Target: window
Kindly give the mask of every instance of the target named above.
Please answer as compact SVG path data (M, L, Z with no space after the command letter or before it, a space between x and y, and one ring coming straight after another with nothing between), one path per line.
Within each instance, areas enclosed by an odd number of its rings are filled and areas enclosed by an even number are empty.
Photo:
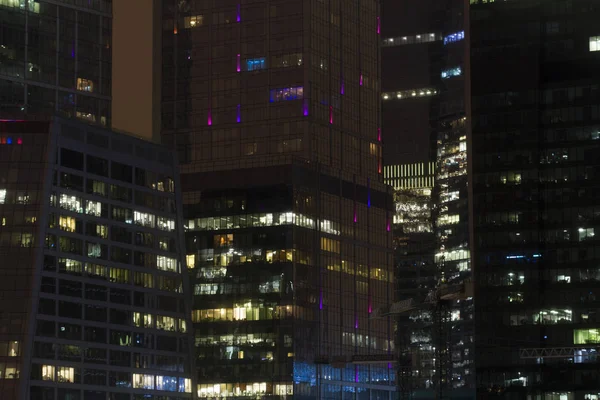
M587 329L574 329L573 334L573 342L575 345L588 344L596 344L600 343L600 328L589 328Z
M265 69L266 67L266 62L265 57L261 57L259 58L247 59L246 62L247 71L252 71Z
M411 36L405 36L390 38L386 38L382 40L381 47L387 47L398 46L412 44L427 43L436 41L441 39L441 35L433 33L424 33Z
M600 36L594 36L589 38L589 51L592 52L600 51Z
M42 365L42 380L47 381L54 381L55 379L55 366L51 365Z
M460 41L464 39L464 31L460 31L460 32L453 33L448 35L444 37L443 41L444 45L451 43Z
M156 390L169 391L173 392L177 391L178 381L177 377L165 376L156 376Z
M94 84L92 80L77 77L77 90L82 91L89 92L93 92L94 90Z
M162 217L158 217L157 222L157 228L163 230L170 231L174 231L175 229L175 222L174 220Z
M203 15L197 15L193 16L188 16L184 17L184 28L193 28L198 27L203 25Z
M177 270L177 262L175 259L163 256L157 256L157 268L161 270L168 271L176 272Z
M71 367L57 367L57 381L63 383L75 383L75 369Z
M462 74L462 70L461 67L457 67L448 69L442 71L441 74L442 79L448 79L452 77L460 76Z
M82 202L80 198L75 196L70 196L65 194L61 194L59 201L59 207L66 210L81 213L83 212Z
M77 226L77 221L75 218L67 216L60 216L59 219L59 225L60 229L69 232L76 232Z
M272 89L270 92L270 102L276 102L301 99L303 98L303 87L301 86L299 87L293 87L277 89Z
M5 189L0 189L0 204L4 204L6 200L6 198L7 190Z
M134 211L134 220L135 224L152 228L154 228L155 224L155 216L152 214L140 212L138 211Z

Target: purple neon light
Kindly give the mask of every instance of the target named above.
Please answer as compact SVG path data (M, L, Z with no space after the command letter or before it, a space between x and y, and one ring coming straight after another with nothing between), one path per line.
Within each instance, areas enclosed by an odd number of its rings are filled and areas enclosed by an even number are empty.
M380 143L382 139L381 128L378 128L378 140Z
M308 116L309 114L309 108L308 99L305 99L303 105L303 114L304 116Z
M381 30L381 21L379 15L377 18L377 34L380 34Z
M239 103L237 106L237 123L240 123L241 121L241 106Z
M212 115L211 110L209 107L207 121L208 126L211 126L212 124Z
M359 381L359 377L358 366L355 366L355 382L358 383Z
M372 312L372 300L370 295L369 294L368 303L368 313L371 314Z
M361 72L360 76L360 80L359 83L361 87L363 84L363 76Z
M371 196L370 183L370 179L369 177L367 181L368 195L368 208L372 207L371 206Z
M237 17L236 21L239 22L241 21L241 11L240 13L241 9L239 8L241 8L240 4L237 4Z
M345 88L343 80L341 83L341 87L340 92L343 96L345 92Z
M354 212L354 223L357 223L357 212L356 207L355 205Z
M358 316L355 316L355 329L358 329L359 325L359 323Z
M236 68L237 72L240 72L241 71L241 67L240 58L241 58L240 54L237 54Z
M320 290L320 294L319 307L321 311L323 308L323 296L322 287Z
M386 230L389 232L391 228L390 225L390 220L388 216L387 221L387 225Z
M332 124L333 124L333 106L329 106L329 123Z

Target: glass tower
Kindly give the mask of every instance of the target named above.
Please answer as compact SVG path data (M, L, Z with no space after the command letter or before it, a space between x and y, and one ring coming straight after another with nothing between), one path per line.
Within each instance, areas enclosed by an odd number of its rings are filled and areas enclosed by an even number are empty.
M379 45L380 20L377 1L322 0L205 2L193 0L164 2L162 32L162 142L176 149L181 165L186 226L187 262L194 287L193 313L198 377L198 394L202 397L272 396L307 398L390 398L394 385L392 325L388 318L375 318L372 311L392 301L391 194L382 182L381 133L379 126Z
M112 5L112 0L69 1L17 0L0 0L0 117L13 118L31 117L44 118L55 113L103 125L110 125Z

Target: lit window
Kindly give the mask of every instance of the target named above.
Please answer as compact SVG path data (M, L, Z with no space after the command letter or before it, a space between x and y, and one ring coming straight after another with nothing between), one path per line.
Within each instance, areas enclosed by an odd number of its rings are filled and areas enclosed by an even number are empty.
M596 328L589 328L585 329L575 329L573 332L573 342L575 345L588 344L596 344L600 343L600 329Z
M193 254L191 255L186 255L186 264L189 269L190 267L190 269L195 267L195 255Z
M443 71L441 72L441 76L443 79L447 79L453 77L459 76L462 74L462 70L461 67L454 67L456 68L451 68Z
M65 194L61 194L59 200L59 207L66 210L81 213L83 212L82 202L81 199L75 196L70 196Z
M177 272L177 260L175 259L163 256L157 256L157 267L158 269L166 271Z
M589 51L592 52L600 51L600 36L594 36L589 38Z
M60 229L61 229L68 232L75 232L76 228L76 219L72 217L64 216L60 216L59 219L59 225Z
M178 378L177 377L167 376L156 376L156 390L168 391L175 392L177 391L178 382Z
M51 365L42 365L42 380L49 381L54 381L55 379L55 366Z
M77 90L88 92L93 92L94 88L94 84L92 80L81 78L77 78Z
M179 378L179 392L190 393L192 392L191 379L187 378Z
M197 15L193 16L186 16L184 19L184 28L193 28L198 27L203 25L203 15Z
M154 228L155 224L155 216L151 214L137 211L134 211L134 220L135 224L147 227Z
M456 32L448 35L444 37L443 41L444 45L451 43L460 41L464 39L464 31L459 31L461 32Z
M5 189L0 189L0 204L4 204L6 200L6 198L7 190Z
M246 61L246 65L247 71L252 71L265 69L266 67L266 62L265 57L260 57L262 58L247 59Z
M154 375L144 374L133 374L133 388L144 389L149 389L153 390L154 388Z
M57 367L57 381L63 383L74 383L75 381L75 373L74 368L70 367Z
M162 217L158 217L157 222L157 228L162 230L169 231L174 231L175 229L175 222L174 220Z
M299 87L293 87L277 89L272 89L270 92L270 102L276 102L301 99L303 98L303 87L301 86Z

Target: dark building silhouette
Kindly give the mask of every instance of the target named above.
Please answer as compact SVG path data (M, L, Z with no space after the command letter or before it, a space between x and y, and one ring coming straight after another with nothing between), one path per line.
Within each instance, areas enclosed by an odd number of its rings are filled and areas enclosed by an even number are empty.
M598 293L597 214L600 146L599 140L600 63L598 19L600 15L600 5L597 1L576 0L572 1L471 2L471 155L474 225L472 246L475 275L476 366L479 398L495 396L513 399L596 399L600 392L597 364Z

